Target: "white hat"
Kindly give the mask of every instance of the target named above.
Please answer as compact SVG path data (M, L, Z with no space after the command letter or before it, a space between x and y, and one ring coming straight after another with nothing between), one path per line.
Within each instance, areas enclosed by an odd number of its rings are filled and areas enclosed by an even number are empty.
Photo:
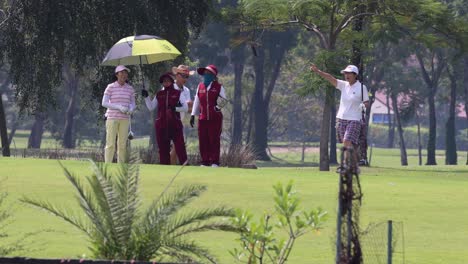
M180 65L177 67L172 67L172 72L175 76L177 73L181 73L189 75L193 75L195 72L196 71L191 71L189 70L189 66L184 65Z
M118 65L115 69L115 73L117 73L121 71L126 70L128 72L130 72L130 70L126 67L123 65Z
M358 67L357 67L354 65L349 65L343 70L341 70L342 75L344 73L355 73L357 76L359 73Z

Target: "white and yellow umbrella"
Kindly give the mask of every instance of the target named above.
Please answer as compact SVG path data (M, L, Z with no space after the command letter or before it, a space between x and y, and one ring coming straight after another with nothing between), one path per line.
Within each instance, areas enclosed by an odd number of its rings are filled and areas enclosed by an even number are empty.
M101 64L103 66L132 65L137 65L150 64L174 59L181 54L170 42L157 36L147 35L138 35L124 38L117 42L108 52Z

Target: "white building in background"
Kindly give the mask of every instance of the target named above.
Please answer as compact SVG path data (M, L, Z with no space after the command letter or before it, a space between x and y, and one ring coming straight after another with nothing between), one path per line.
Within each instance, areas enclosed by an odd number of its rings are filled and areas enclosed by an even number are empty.
M372 104L369 121L370 124L388 124L391 117L393 123L394 113L391 98L388 98L388 103L386 94L382 91L377 91L375 94L375 99L373 104ZM456 115L457 120L463 124L465 124L467 117L465 109L463 104L457 104ZM403 101L408 101L408 98L405 99L404 96L399 95L397 99L397 103L400 107ZM388 114L390 109L390 115Z
M375 100L371 107L369 122L371 124L388 124L389 120L393 120L393 116L394 114L393 109L391 106L391 101L390 97L388 102L389 106L387 106L387 99L386 94L380 91L375 92ZM389 113L389 109L390 111L390 116Z

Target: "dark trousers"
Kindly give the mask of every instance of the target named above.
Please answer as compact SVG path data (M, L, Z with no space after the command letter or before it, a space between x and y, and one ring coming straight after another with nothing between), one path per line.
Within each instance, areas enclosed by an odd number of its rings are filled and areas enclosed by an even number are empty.
M180 164L184 164L187 160L187 156L184 139L183 132L183 128L182 124L180 120L175 120L170 124L165 125L158 123L157 120L155 125L156 129L156 137L159 149L160 164L169 165L170 163L170 141L172 140L174 144L175 148Z
M199 120L198 125L199 143L199 147L202 160L202 165L208 166L214 164L219 165L220 155L220 144L222 128L222 119L217 118L212 120Z
M367 141L367 124L366 119L364 114L362 117L361 124L361 126L359 138L359 145L360 153L359 151L360 157L360 159L366 159L367 161L367 150L368 146Z

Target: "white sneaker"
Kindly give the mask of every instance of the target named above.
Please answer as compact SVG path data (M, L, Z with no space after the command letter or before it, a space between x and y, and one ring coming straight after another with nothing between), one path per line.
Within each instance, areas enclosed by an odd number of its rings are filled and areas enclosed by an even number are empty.
M216 168L220 167L216 164L212 164L211 167Z
M205 165L201 164L200 167L207 167L209 166Z

